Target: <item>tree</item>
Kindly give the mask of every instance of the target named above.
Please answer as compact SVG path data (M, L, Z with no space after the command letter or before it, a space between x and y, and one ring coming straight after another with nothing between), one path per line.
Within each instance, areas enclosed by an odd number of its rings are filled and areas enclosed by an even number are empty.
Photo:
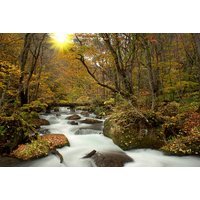
M29 91L30 81L32 77L33 73L36 69L37 63L41 52L41 48L46 36L46 34L41 34L27 33L26 35L25 33L24 44L20 57L20 72L19 89L19 93L21 105L29 103ZM29 65L28 69L26 69L26 64L28 63ZM25 76L27 72L27 77ZM25 79L26 77L26 81Z
M100 34L92 34L88 40L88 37L86 42L86 35L77 35L76 38L83 50L78 52L79 57L78 58L91 76L98 84L110 90L115 93L118 93L128 99L132 98L135 93L134 89L133 80L133 71L135 64L136 60L137 44L137 34L111 34L104 33ZM99 73L96 72L102 72L100 73L110 81L107 84L98 78ZM88 50L88 46L91 48ZM111 70L111 76L109 71Z

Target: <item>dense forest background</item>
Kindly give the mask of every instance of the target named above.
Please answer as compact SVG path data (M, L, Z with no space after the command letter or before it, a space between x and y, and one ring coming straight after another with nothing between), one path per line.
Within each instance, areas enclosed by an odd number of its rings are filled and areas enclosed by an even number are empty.
M1 64L0 73L0 101L1 109L6 110L6 106L22 105L37 100L47 103L60 101L75 102L82 102L105 101L118 95L128 99L135 99L135 105L155 109L158 102L165 101L175 101L183 103L193 103L194 107L199 102L200 90L200 38L199 34L110 34L75 34L73 37L73 44L66 46L55 46L49 34L15 34L0 34L0 66Z

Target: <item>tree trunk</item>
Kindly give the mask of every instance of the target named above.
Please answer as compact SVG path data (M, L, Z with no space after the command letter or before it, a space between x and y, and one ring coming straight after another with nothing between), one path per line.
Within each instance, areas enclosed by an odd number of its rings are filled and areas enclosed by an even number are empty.
M28 103L28 99L27 99L25 90L24 86L25 70L25 66L27 62L29 52L32 38L32 35L34 34L28 33L25 36L24 42L24 46L20 56L20 71L19 88L19 97L21 105L21 106L27 103Z

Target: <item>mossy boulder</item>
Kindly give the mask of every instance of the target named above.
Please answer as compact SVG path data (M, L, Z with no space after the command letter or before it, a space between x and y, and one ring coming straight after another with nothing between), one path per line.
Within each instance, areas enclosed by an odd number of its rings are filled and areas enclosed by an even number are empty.
M158 149L165 144L165 137L161 130L161 122L159 118L154 114L154 118L148 113L146 116L135 108L128 105L124 107L119 107L115 109L111 116L105 121L104 126L103 134L106 136L111 138L115 144L122 148L123 150L127 150L135 148L149 148ZM152 117L148 117L149 114Z
M39 140L35 140L30 143L26 144L19 145L18 148L11 153L11 156L17 158L21 160L30 160L47 156L50 150L50 146L48 142L41 139L37 139Z
M44 119L39 119L41 118L37 119L32 119L31 122L33 126L37 129L41 127L39 126L48 125L50 124L48 120Z
M34 140L30 143L22 144L18 146L18 148L13 151L10 155L11 156L25 161L27 160L31 160L47 156L51 151L57 148L60 148L67 145L68 146L70 145L68 140L66 136L63 134L45 134L47 135L39 136L37 140Z

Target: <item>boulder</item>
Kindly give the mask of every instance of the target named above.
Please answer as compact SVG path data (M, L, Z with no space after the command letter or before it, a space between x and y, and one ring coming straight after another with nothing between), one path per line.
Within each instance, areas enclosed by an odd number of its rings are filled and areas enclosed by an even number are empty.
M89 117L89 112L87 111L82 111L80 114L86 117Z
M21 160L27 161L25 160L32 160L38 158L44 157L47 156L50 150L50 147L48 142L40 139L36 140L34 140L30 143L24 144L19 145L18 148L13 151L10 155L11 156Z
M46 141L50 144L50 149L53 149L62 147L66 146L70 146L70 144L67 138L64 134L47 134L42 136L41 135L41 140Z
M78 125L78 122L74 121L69 121L68 124L74 125Z
M133 162L134 160L125 153L121 151L113 151L101 152L97 152L96 153L95 149L82 158L91 158L94 162L97 167L123 167L125 163L129 162Z
M137 148L147 148L158 149L164 145L165 143L165 136L161 130L161 125L162 124L153 122L151 116L151 120L148 120L148 117L145 117L145 115L129 105L128 107L115 109L108 119L105 120L104 125L103 134L108 137L112 139L114 143L124 150L127 150Z
M65 118L68 120L77 120L82 118L78 115L76 114L75 114L67 117Z
M55 112L59 112L59 108L57 107L56 107L52 110Z
M19 164L22 162L19 160L20 159L5 156L4 158L4 156L0 156L0 167L14 167Z
M80 123L93 124L99 123L103 123L103 121L91 118L87 118L85 119L80 121Z
M33 118L32 123L35 128L40 128L40 126L45 125L49 125L50 124L48 120L44 119L34 119Z
M34 140L30 143L22 144L17 147L10 155L11 156L18 159L26 161L27 160L31 160L47 156L50 153L55 152L57 151L51 151L56 149L67 145L68 146L70 145L68 140L66 136L63 134L45 134L47 135L39 136L37 140Z

